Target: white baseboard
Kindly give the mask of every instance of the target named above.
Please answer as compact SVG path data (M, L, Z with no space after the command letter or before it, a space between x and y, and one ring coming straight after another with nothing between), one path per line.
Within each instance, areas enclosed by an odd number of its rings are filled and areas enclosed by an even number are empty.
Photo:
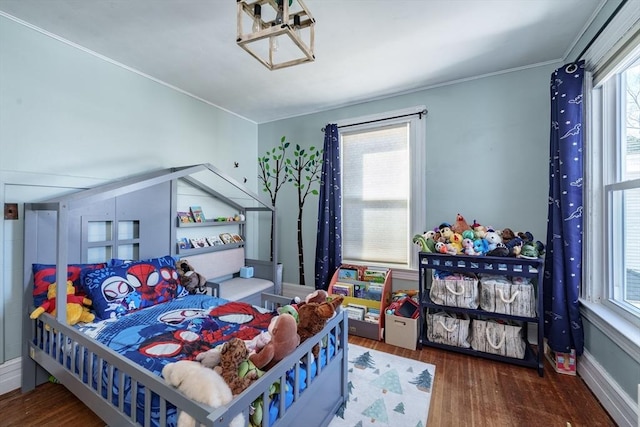
M579 374L606 410L620 427L631 427L640 426L640 409L633 399L626 394L589 352L585 351L580 358L577 367Z
M21 387L21 358L17 358L8 361L0 365L0 395L2 395Z

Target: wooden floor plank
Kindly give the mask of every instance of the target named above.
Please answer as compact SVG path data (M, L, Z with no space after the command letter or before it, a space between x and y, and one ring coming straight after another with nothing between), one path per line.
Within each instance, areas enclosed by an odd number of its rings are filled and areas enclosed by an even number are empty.
M432 348L413 351L350 335L349 342L362 346L436 365L436 372L428 423L428 427L444 427L549 426L566 427L568 422L573 427L585 426L594 427L612 427L616 425L596 399L579 376L569 376L556 373L547 362L544 377L539 377L536 370ZM37 387L34 391L24 394L17 390L0 396L0 427L45 426L65 426L104 427L105 423L62 385L49 383Z

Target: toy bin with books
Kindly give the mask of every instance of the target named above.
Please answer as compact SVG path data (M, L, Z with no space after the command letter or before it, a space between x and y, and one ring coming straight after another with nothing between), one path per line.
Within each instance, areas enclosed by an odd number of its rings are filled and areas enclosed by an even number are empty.
M385 310L391 300L392 278L391 270L387 268L375 267L369 267L360 265L342 264L332 276L328 291L331 294L340 294L344 296L343 307L349 314L349 333L371 339L382 340L385 320Z

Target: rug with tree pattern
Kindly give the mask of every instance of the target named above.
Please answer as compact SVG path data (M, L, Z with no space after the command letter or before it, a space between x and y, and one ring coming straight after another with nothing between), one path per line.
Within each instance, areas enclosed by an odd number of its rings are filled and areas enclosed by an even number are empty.
M358 346L349 343L348 354L349 365L348 374L348 400L344 406L339 409L329 427L401 426L406 427L425 427L428 416L432 386L435 376L435 366L425 363Z

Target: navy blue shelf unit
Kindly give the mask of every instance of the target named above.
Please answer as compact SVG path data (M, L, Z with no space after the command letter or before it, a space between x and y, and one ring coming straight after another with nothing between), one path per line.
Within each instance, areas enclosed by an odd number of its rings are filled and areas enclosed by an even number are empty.
M450 255L419 252L419 298L421 306L420 317L419 345L444 349L537 369L539 375L543 376L544 371L543 304L542 291L543 259L532 259L505 257ZM430 284L431 284L429 270L436 270L460 273L486 274L525 277L529 278L533 281L536 291L536 317L526 317L490 312L480 309L468 309L435 304L429 296ZM432 342L427 339L425 316L429 310L444 310L455 313L462 313L467 315L472 319L499 319L519 322L523 325L524 337L527 345L523 360L479 351L470 348L466 348ZM535 348L529 343L527 323L537 323L537 336Z

